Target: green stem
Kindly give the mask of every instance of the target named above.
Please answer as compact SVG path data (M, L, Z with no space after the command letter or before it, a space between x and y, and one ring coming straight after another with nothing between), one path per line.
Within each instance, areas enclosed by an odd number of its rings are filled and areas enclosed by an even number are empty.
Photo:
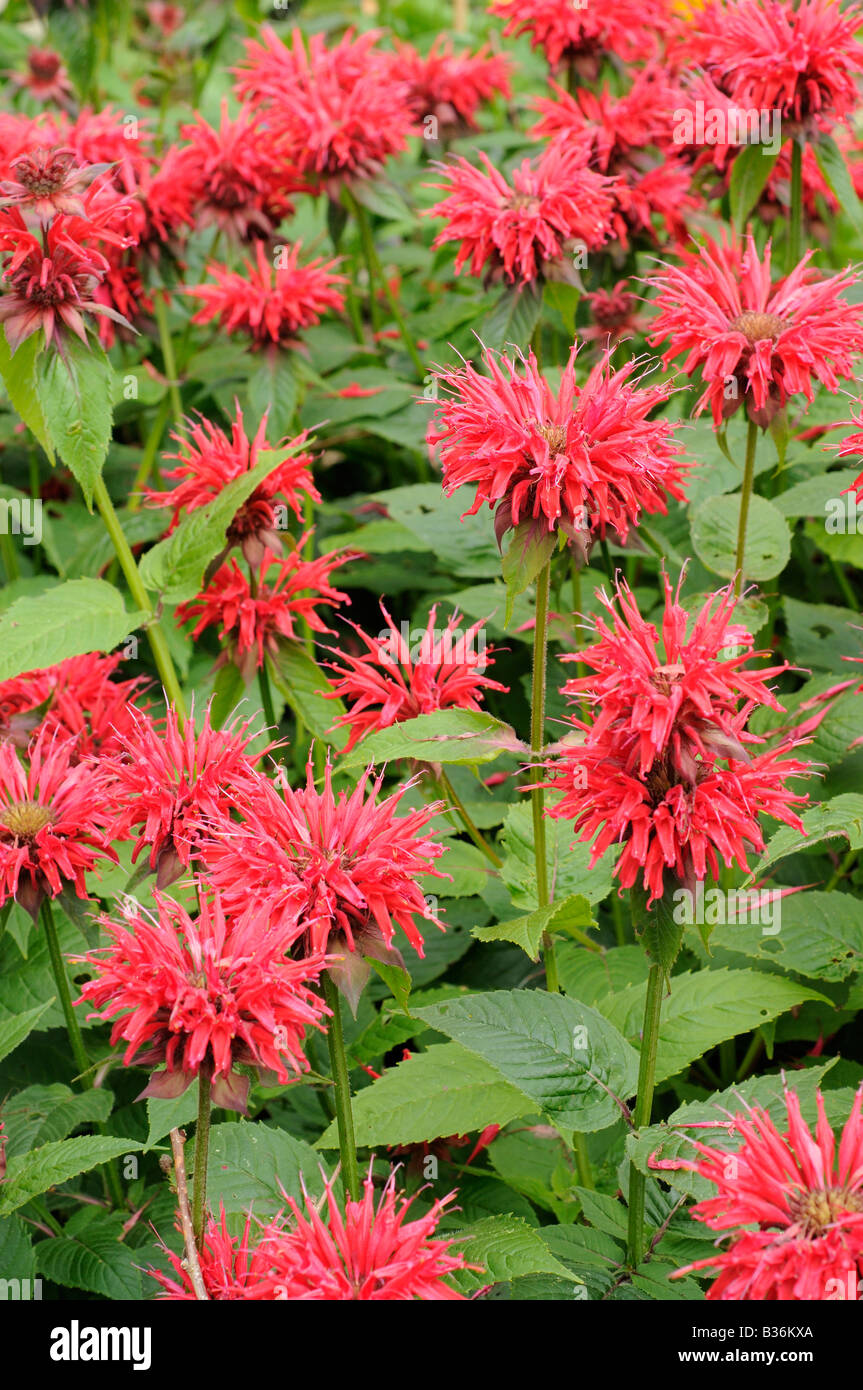
M596 1188L589 1156L586 1137L583 1133L576 1132L573 1136L573 1146L580 1186L592 1189Z
M620 899L618 895L617 887L613 886L611 894L611 910L616 942L619 946L626 944L626 940L625 927Z
M551 564L549 560L537 576L532 678L531 721L531 749L534 780L541 777L544 739L548 621ZM549 904L545 818L544 813L544 788L534 784L531 791L531 798L538 905L541 909ZM558 992L559 986L554 944L551 934L546 931L543 935L543 954L546 976L546 987L551 992Z
M792 140L791 157L791 200L789 222L787 273L790 273L799 262L801 257L803 200L802 195L802 174L803 146L795 136Z
M276 731L278 727L273 700L271 684L267 667L268 659L265 654L262 664L258 669L258 685L263 709L268 728Z
M760 1029L755 1031L737 1071L735 1079L738 1083L743 1081L749 1074L764 1045L763 1036Z
M164 634L154 613L146 590L140 576L136 562L105 485L104 480L100 475L94 486L94 499L108 532L135 605L145 616L147 621L146 632L160 678L169 701L173 704L180 724L186 720L186 707L179 681Z
M841 880L845 877L856 861L858 854L858 850L849 850L827 884L824 891L828 892L833 891Z
M359 227L370 278L370 302L374 324L377 307L375 300L376 285L379 284L384 294L406 350L421 380L425 376L426 370L398 304L391 290L377 254L367 212L350 191L345 189L346 198Z
M73 1008L68 978L61 950L50 898L46 896L43 900L41 910L42 922L53 973L66 1025L69 1041L81 1084L88 1089L92 1087L91 1064L85 1048L78 1020Z
M735 566L736 573L735 582L735 595L740 596L744 577L743 570L748 517L753 486L758 427L753 421L749 419L748 427L744 473L741 495Z
M83 1089L91 1089L93 1085L91 1063L84 1045L79 1023L72 1004L68 975L63 957L50 899L47 895L43 900L41 908L41 918L53 974L64 1017L68 1037L73 1057L78 1070L78 1079ZM101 1165L106 1192L117 1210L124 1208L125 1199L118 1172L113 1161ZM98 1127L102 1134L108 1134L108 1129L104 1122L99 1122Z
M8 530L4 529L0 532L0 546L7 583L12 583L20 577L20 571L12 537Z
M183 411L179 388L173 344L168 324L166 300L161 292L157 291L154 296L154 312L159 334L159 339L165 372L168 382L171 403L175 424L178 430L182 430L184 423Z
M473 842L491 862L497 868L502 867L502 859L484 837L473 821L445 771L442 768L438 782L442 798L448 801L460 819L465 829Z
M353 1200L359 1201L362 1195L357 1156L351 1103L350 1080L343 1035L339 992L327 970L322 977L325 999L332 1014L327 1030L327 1034L332 1076L335 1088L336 1112L342 1175L346 1191Z
M206 1221L206 1198L211 1104L212 1066L208 1059L201 1063L198 1078L198 1108L194 1160L193 1223L195 1243L198 1250L202 1250Z
M635 1128L639 1130L648 1125L650 1121L654 1091L661 1007L666 972L660 964L652 963L649 971L642 1034L636 1102L633 1117ZM644 1220L646 1178L632 1162L630 1166L629 1192L628 1264L634 1270L641 1262L645 1253Z
M828 557L831 570L838 586L849 608L856 612L860 612L860 605L856 595L841 565L833 557Z

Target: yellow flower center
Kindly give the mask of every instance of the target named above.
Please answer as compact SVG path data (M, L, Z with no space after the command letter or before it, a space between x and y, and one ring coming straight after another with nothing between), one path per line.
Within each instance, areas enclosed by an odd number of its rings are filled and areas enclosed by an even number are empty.
M0 822L17 838L23 840L34 840L39 832L53 820L52 813L49 808L30 801L22 801L13 804L0 815Z
M780 317L774 314L751 311L745 311L732 320L729 325L730 329L741 332L748 340L752 344L768 339L775 340L785 327L785 321Z
M793 1219L801 1226L803 1234L810 1237L821 1235L827 1227L846 1214L863 1212L863 1194L850 1192L843 1188L834 1187L827 1189L816 1189L793 1194L789 1199L788 1206Z

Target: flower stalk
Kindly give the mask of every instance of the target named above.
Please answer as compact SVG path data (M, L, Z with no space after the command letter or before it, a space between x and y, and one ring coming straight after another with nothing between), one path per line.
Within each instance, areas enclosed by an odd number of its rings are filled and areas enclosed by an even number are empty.
M335 1089L335 1102L342 1175L347 1193L354 1201L359 1201L362 1195L351 1104L350 1080L343 1033L339 992L329 972L325 971L322 977L325 1001L332 1014L327 1030L327 1035L332 1077Z
M633 1118L635 1129L639 1130L649 1124L655 1087L655 1079L662 997L665 983L665 971L659 963L652 963L649 971L642 1033L636 1103ZM628 1263L631 1269L636 1269L643 1259L645 1251L644 1220L646 1178L633 1161L630 1165L628 1217Z
M743 587L745 550L749 510L753 490L755 461L757 445L758 426L750 419L748 425L746 453L740 505L735 565L735 595L739 597Z
M206 1223L206 1198L211 1108L212 1074L212 1065L206 1058L201 1064L198 1075L198 1107L194 1159L193 1209L193 1229L195 1246L198 1251L202 1250Z
M542 761L544 745L544 734L549 603L551 564L550 559L537 576L533 654L531 716L531 751L534 768L538 769ZM541 909L549 904L544 791L542 786L534 785L531 790L531 798L538 905ZM542 940L547 990L558 993L559 985L554 943L550 933L544 931Z

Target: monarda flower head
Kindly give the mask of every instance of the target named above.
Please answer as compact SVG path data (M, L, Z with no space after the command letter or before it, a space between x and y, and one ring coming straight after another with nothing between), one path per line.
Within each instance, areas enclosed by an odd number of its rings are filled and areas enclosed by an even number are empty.
M427 123L432 119L437 123L432 138L447 139L477 129L476 114L481 104L488 101L496 94L509 98L511 94L509 78L511 63L503 54L491 53L486 46L475 53L455 52L449 40L438 36L425 57L410 45L395 39L396 53L385 56L393 76L408 86L408 102L413 115L425 132L432 128Z
M113 1019L111 1043L126 1042L125 1065L152 1066L164 1062L164 1071L154 1071L141 1097L173 1098L183 1093L202 1069L212 1080L212 1103L245 1112L250 1078L234 1069L241 1064L273 1074L282 1085L309 1068L301 1047L307 1027L324 1028L325 1005L313 988L326 961L321 954L288 960L289 931L268 922L255 906L239 916L227 915L217 894L209 897L205 885L198 884L200 909L194 918L179 903L155 891L156 915L148 913L133 899L127 899L122 924L103 917L110 944L83 957L96 973L82 988L82 996L103 1019Z
M662 635L642 617L627 585L619 583L615 603L602 593L601 600L612 622L597 619L598 642L581 650L577 656L594 674L566 684L566 693L580 696L593 706L593 720L571 719L582 738L551 765L549 786L562 794L548 812L552 818L572 820L579 839L592 842L592 864L615 843L623 846L615 871L622 888L642 882L650 902L663 896L667 878L692 890L696 880L718 875L720 861L747 869L746 846L760 851L765 846L758 819L763 813L802 832L802 824L792 808L807 798L787 788L788 779L809 772L809 765L783 755L796 745L755 753L750 749L762 741L745 729L752 710L760 706L781 709L765 682L786 668L752 669L753 637L733 619L735 598L731 588L707 599L686 635L690 618L666 579ZM738 648L738 655L724 656L728 648Z
M343 752L348 752L367 734L420 715L444 709L480 710L485 689L507 693L509 689L485 674L494 659L482 641L483 624L482 619L463 631L459 613L451 614L443 631L436 628L436 606L431 609L426 629L422 632L397 630L387 609L380 603L387 630L375 638L351 623L366 650L360 655L337 651L337 660L328 663L335 676L330 698L343 698L348 704L347 712L336 720L335 727L345 727L351 732Z
M206 323L217 320L221 329L229 334L239 332L249 335L253 348L262 349L271 345L296 346L296 335L306 328L318 324L326 310L342 311L345 297L338 287L347 283L346 277L335 273L336 261L325 262L318 258L303 265L299 264L300 244L278 246L271 255L258 240L254 247L255 261L245 261L243 271L237 272L214 263L206 268L216 283L185 288L186 293L203 301L203 307L192 316L195 323Z
M668 496L683 499L682 445L675 439L673 422L647 417L673 393L669 383L642 386L630 380L639 365L633 360L614 372L607 351L581 387L574 378L578 345L574 345L556 392L539 370L534 353L514 360L487 350L481 359L488 374L483 376L470 364L436 374L446 395L439 404L427 434L429 444L440 448L444 492L450 496L461 486L476 486L476 496L467 514L474 514L485 504L496 510L495 527L499 542L508 529L526 521L548 534L560 529L583 561L596 535L603 539L610 528L625 542L630 526L637 525L642 513L666 513Z
M105 171L106 165L81 165L73 148L62 148L50 149L40 148L17 157L11 164L10 177L0 182L0 207L16 206L38 227L49 223L57 213L85 216L86 212L81 193L96 177Z
M656 302L659 312L647 340L655 346L668 338L669 344L662 361L666 365L684 353L683 370L691 376L699 368L705 388L695 407L698 415L709 402L716 427L744 404L750 419L765 428L790 397L801 392L807 401L813 400L815 380L836 393L839 377L852 378L854 357L863 350L863 310L841 298L841 292L859 282L851 268L825 279L809 265L811 250L788 275L774 284L771 273L771 250L769 241L762 262L751 236L743 245L734 237L719 244L709 240L694 253L686 253L681 267L667 265L649 282L658 292Z
M551 146L534 164L527 158L513 171L511 184L482 151L479 169L462 156L452 163L435 165L445 181L435 186L448 195L425 214L448 222L435 240L434 246L457 242L456 274L467 264L471 274L522 285L543 279L578 282L577 266L584 251L600 246L610 235L613 205L610 182L587 167L587 152Z
M37 728L46 730L54 738L69 738L74 741L73 761L77 762L92 755L116 751L117 740L133 729L135 715L132 705L146 683L142 676L121 682L112 679L123 659L122 653L107 655L89 653L67 660L52 667L23 674L0 684L0 740L9 740L23 750Z
M248 722L216 730L211 726L209 709L197 729L194 717L188 719L182 731L175 711L170 707L161 728L142 713L136 711L132 731L118 739L118 750L112 761L116 784L118 806L113 833L128 839L136 828L139 832L132 856L133 862L147 848L150 868L157 874L157 886L163 889L179 878L197 855L200 837L208 825L222 818L229 807L251 794L257 785L256 759L246 751L256 734Z
M659 0L589 0L581 5L559 0L493 0L489 12L505 18L504 36L528 34L532 47L543 51L552 71L557 71L563 64L569 65L588 83L595 82L605 57L613 54L627 62L643 60L656 54L658 36L667 22L667 9Z
M177 608L176 615L179 624L196 619L191 635L196 639L207 627L218 627L220 641L225 645L217 664L233 661L247 680L263 665L267 654L275 658L281 641L297 639L303 620L316 633L330 633L318 612L318 607L333 607L350 602L347 594L334 588L330 580L334 570L357 557L357 552L332 553L307 560L303 558L303 547L312 532L305 533L286 556L280 560L266 548L254 583L233 558L219 568L201 595Z
M441 808L439 802L398 814L408 784L379 801L382 776L371 782L366 770L352 790L333 793L331 765L326 766L323 787L318 791L310 763L304 788L283 787L281 795L271 783L262 780L255 798L244 808L242 824L230 824L230 834L215 834L205 849L208 878L220 889L227 904L240 910L250 898L271 921L286 926L303 950L342 958L330 967L331 974L354 1008L371 970L363 956L404 964L394 942L398 927L419 955L423 956L423 940L415 919L425 920L443 929L424 895L420 881L424 875L444 876L433 865L444 849L428 833L429 823Z
M104 765L91 761L75 762L75 741L41 729L27 750L23 763L11 742L0 742L0 908L12 897L36 921L43 899L56 897L66 890L82 899L88 897L85 875L103 858L117 862L109 834L117 799L112 777Z
M261 42L247 41L247 61L237 72L237 95L260 106L271 129L302 176L315 180L318 187L336 197L341 183L377 176L388 158L405 150L413 122L407 83L395 76L385 54L376 48L376 31L357 36L350 30L330 49L320 33L305 39L300 29L294 29L288 46L267 26L261 27Z
M731 0L727 3L708 5L703 21L697 13L689 20L694 61L703 61L710 75L742 109L779 110L786 137L801 129L811 132L851 115L860 104L858 80L863 68L863 45L855 38L863 23L863 9L857 4L842 5L839 0ZM699 31L704 24L707 42L703 51L699 49Z
M179 445L179 453L167 456L178 463L173 470L162 470L162 478L178 482L169 492L146 492L147 505L172 508L171 530L179 523L183 516L212 502L230 484L256 468L261 454L271 448L266 441L267 414L263 418L253 439L246 435L242 412L237 404L230 435L202 416L199 422L190 422L187 434L171 436ZM302 450L308 438L306 433L271 447L273 453L285 452L287 456L267 476L240 507L226 531L227 546L239 545L248 564L257 568L267 550L278 556L283 552L277 507L302 519L304 497L319 503L321 499L311 476L311 455Z
M700 1158L692 1161L652 1159L654 1169L688 1169L715 1185L717 1195L693 1205L689 1215L719 1233L717 1254L676 1270L674 1278L707 1269L718 1275L706 1294L709 1301L825 1301L860 1298L863 1267L863 1090L858 1090L838 1143L827 1117L824 1096L817 1092L817 1122L814 1135L803 1119L798 1094L786 1088L787 1125L781 1131L768 1111L752 1105L716 1125L743 1139L739 1148L720 1148L691 1140Z

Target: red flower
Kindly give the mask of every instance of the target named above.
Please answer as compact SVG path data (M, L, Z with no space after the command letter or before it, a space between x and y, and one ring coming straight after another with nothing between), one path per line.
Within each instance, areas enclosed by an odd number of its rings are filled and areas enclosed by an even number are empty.
M176 176L187 186L200 226L213 225L242 242L256 238L269 239L282 219L294 210L287 195L302 187L302 182L280 154L272 134L260 117L245 110L233 121L228 118L227 103L223 102L219 129L214 129L198 115L195 124L181 127L181 135L190 142L179 151L176 163Z
M262 780L255 798L245 807L242 825L231 825L231 836L216 836L206 846L207 873L229 906L239 909L251 899L272 922L289 929L293 940L303 939L305 951L343 956L341 965L331 967L331 973L354 1006L370 970L361 957L368 955L402 964L393 944L396 927L400 927L418 954L423 956L423 941L415 917L441 926L425 898L419 880L425 874L441 875L432 865L444 849L424 831L441 806L433 804L397 815L407 785L378 802L382 778L376 778L367 794L370 772L366 771L351 791L333 795L331 768L328 763L322 791L316 789L311 764L304 789L284 788L281 796L272 785Z
M249 334L256 349L272 343L295 347L294 336L303 329L320 322L321 317L329 308L339 312L344 308L344 295L335 287L347 283L346 278L334 272L337 261L313 260L304 265L299 265L300 243L275 247L275 264L269 260L260 240L254 246L255 262L246 261L244 272L235 272L213 263L206 268L216 283L184 288L184 292L204 301L204 307L193 316L194 323L205 323L218 319L221 328L229 334L239 331Z
M351 734L343 752L348 752L368 733L420 715L447 708L480 710L484 690L490 689L508 693L508 688L484 674L493 659L483 644L477 651L477 637L483 630L482 620L461 631L459 613L452 613L442 633L436 627L436 606L431 609L426 627L418 643L413 641L415 635L396 628L387 610L381 602L387 630L376 638L351 623L366 649L359 657L338 651L338 661L327 663L337 676L330 695L350 702L348 712L337 719L334 727L347 727Z
M731 588L711 597L697 615L687 638L689 617L666 579L662 642L655 627L643 619L628 587L622 582L616 592L620 615L605 594L600 596L613 624L597 619L598 642L577 655L595 674L566 684L565 693L586 695L596 712L592 722L572 718L584 741L569 748L551 768L549 785L563 794L549 815L572 820L579 839L592 841L592 864L613 844L624 844L615 871L622 887L631 887L642 877L651 902L663 895L665 873L688 887L709 873L717 877L720 861L747 869L746 845L762 850L761 813L804 830L792 807L807 798L788 789L786 780L809 771L809 765L783 756L796 742L752 756L748 748L762 741L744 729L752 709L763 704L781 710L765 682L786 668L748 669L754 642L745 628L732 621L735 598ZM726 659L721 653L736 646L744 651Z
M617 282L610 291L600 289L584 295L584 299L590 305L593 323L582 330L582 336L586 341L607 340L616 343L622 339L643 331L643 322L637 314L639 298L627 288L629 282L625 279Z
M858 277L850 268L826 279L809 267L810 250L787 277L772 283L770 242L761 261L752 238L746 240L745 251L734 237L720 245L710 240L695 253L685 254L683 267L666 266L661 274L648 282L656 288L659 312L648 341L654 346L667 337L671 342L663 358L664 365L685 352L684 370L690 375L699 367L706 387L696 406L696 415L710 401L715 425L735 412L744 398L749 417L765 427L790 396L801 392L809 402L813 399L813 377L835 393L839 378L853 376L853 355L863 350L863 329L860 306L841 300L839 292L857 283Z
M258 780L253 758L245 751L256 735L249 722L214 730L207 710L198 732L193 719L187 720L181 733L175 711L169 707L162 730L143 714L135 711L133 731L118 739L119 751L113 760L119 805L113 833L127 839L138 826L141 831L132 855L133 863L145 846L149 847L149 867L156 872L159 889L175 881L198 853L200 837L204 829L253 791Z
M86 209L80 193L96 177L104 172L104 166L79 164L74 150L67 148L48 150L43 148L18 156L11 164L12 178L0 181L0 206L17 206L30 214L37 224L48 223L58 213L66 213L86 217Z
M68 888L81 898L87 898L85 876L101 857L117 862L107 834L113 815L116 797L109 772L101 764L74 761L75 747L71 739L54 737L43 729L30 745L25 766L10 742L0 742L0 908L12 897L36 920L43 898L55 897Z
M595 82L605 55L614 54L628 62L653 56L657 49L657 35L667 22L666 8L657 0L587 0L577 4L559 0L493 0L489 11L508 20L503 31L505 36L529 34L532 48L543 50L551 69L555 71L564 63L571 64L586 82Z
M226 1214L222 1205L218 1221L210 1216L205 1227L203 1244L199 1252L199 1261L203 1283L209 1299L220 1301L240 1300L253 1297L256 1274L253 1270L252 1221L251 1213L247 1216L242 1235L236 1238L229 1233ZM165 1247L165 1252L174 1272L175 1278L160 1270L152 1269L147 1272L160 1284L163 1291L156 1297L164 1299L193 1301L197 1298L183 1257Z
M462 156L451 164L436 164L446 182L435 185L448 195L425 214L446 219L449 225L435 238L434 247L453 241L459 243L455 264L456 274L469 262L470 273L478 276L486 266L489 277L524 284L539 278L573 280L575 272L566 258L578 249L596 248L609 238L612 203L609 181L586 166L586 151L562 149L554 144L534 164L527 158L513 172L511 186L485 153L478 154L484 169L478 169Z
M172 508L171 530L179 523L183 515L209 504L230 484L256 468L261 450L269 450L266 438L267 414L262 418L255 437L250 440L245 433L242 412L235 402L236 417L232 422L230 436L202 416L199 424L190 424L187 435L172 434L179 446L178 454L167 456L178 460L178 467L162 473L163 478L180 480L177 486L165 493L149 491L145 494L147 505ZM316 502L322 501L311 476L311 454L295 451L283 460L254 490L237 512L226 533L229 545L240 544L246 561L255 568L260 564L266 548L278 555L282 553L282 543L279 533L278 498L285 500L282 510L290 509L299 520L303 513L302 495ZM281 441L272 451L301 450L308 436L305 432L294 439Z
M330 582L332 571L358 557L356 552L331 553L309 560L302 559L302 548L312 533L307 531L298 541L293 551L284 559L277 559L266 547L254 587L234 558L220 567L202 594L176 608L176 617L180 625L197 616L192 633L193 639L210 626L219 626L219 640L227 645L219 658L219 665L232 659L247 679L264 663L266 654L277 655L280 638L295 639L298 635L298 620L303 619L314 633L330 632L316 610L320 606L334 607L343 602L351 602L346 594L334 588Z
M794 132L788 126L816 126L850 116L859 105L860 95L856 79L863 68L863 48L855 37L863 21L863 10L857 4L841 5L838 0L728 0L727 4L710 7L703 22L697 14L691 19L693 43L697 49L699 28L706 26L707 52L693 51L694 61L705 61L709 72L740 107L780 112L787 136Z
M63 64L60 55L52 50L34 47L30 49L27 55L27 71L24 75L16 72L5 74L9 76L13 85L27 91L29 95L39 102L50 102L65 106L74 95L67 70Z
M798 1094L786 1088L787 1128L781 1133L767 1111L749 1105L734 1114L726 1128L744 1141L738 1149L723 1149L691 1141L701 1157L698 1161L652 1160L655 1168L685 1168L714 1183L718 1194L691 1207L690 1216L716 1231L733 1233L730 1243L719 1252L676 1271L675 1278L706 1268L719 1272L707 1295L708 1300L737 1301L825 1301L859 1297L863 1267L863 1089L858 1090L838 1145L827 1117L822 1093L816 1093L818 1116L814 1136L802 1118Z
M533 353L514 361L487 350L482 359L490 376L482 376L469 363L462 369L437 374L451 396L438 407L427 436L430 445L440 444L444 491L449 496L460 486L476 484L476 496L468 514L476 513L484 503L497 508L495 525L499 539L509 527L531 519L547 533L560 528L575 547L585 554L596 534L603 538L609 526L624 540L630 525L637 525L642 511L666 513L666 494L682 499L682 466L671 421L647 418L657 405L669 398L673 388L665 382L641 388L629 382L638 365L634 359L619 371L612 371L608 352L590 373L583 387L576 385L574 345L556 393L540 373Z
M20 748L26 748L30 735L38 726L54 738L71 737L74 741L74 761L99 752L109 753L115 749L118 738L131 732L135 715L129 706L146 682L140 677L118 682L111 679L123 659L122 654L102 656L97 653L89 653L65 661L53 667L24 674L0 684L0 739L7 738Z
M199 913L193 919L181 904L155 891L157 916L149 915L133 898L126 901L123 924L102 918L112 944L83 957L97 974L82 987L81 998L93 1004L96 1016L114 1020L111 1042L126 1041L124 1064L145 1066L164 1061L166 1070L153 1073L141 1097L173 1098L183 1093L203 1067L213 1077L213 1104L245 1112L250 1079L233 1069L240 1063L274 1073L282 1085L309 1068L301 1047L307 1026L322 1029L326 1006L312 988L325 962L322 955L294 961L286 958L290 933L266 922L254 908L239 917L228 917L217 894L211 901L199 884Z
M110 265L95 246L83 244L89 228L82 219L58 215L44 232L44 240L28 231L17 209L0 214L0 250L7 256L2 276L8 288L0 297L0 323L4 323L7 340L13 351L39 328L44 330L46 346L53 341L61 346L64 333L71 332L87 343L84 313L104 314L121 322L126 322L113 308L97 303L94 292Z
M302 174L318 178L321 187L336 194L338 180L375 176L389 157L405 149L412 122L407 84L394 78L386 56L375 49L377 33L373 31L356 37L351 29L329 50L322 34L310 35L307 47L300 29L293 30L289 47L267 26L261 27L261 42L247 41L247 62L238 70L237 95L261 104L273 132L284 140L286 152Z
M396 50L393 55L384 55L391 75L398 81L408 84L408 103L415 119L422 124L429 116L436 119L439 128L431 138L444 139L477 128L475 117L479 106L497 94L507 99L511 97L510 77L511 61L503 55L490 53L487 44L474 54L453 52L452 42L438 35L425 57L410 45L394 39Z
M254 1297L306 1301L451 1301L465 1298L447 1280L455 1271L468 1268L462 1255L452 1253L453 1240L434 1238L437 1225L456 1193L434 1202L428 1213L414 1220L406 1219L414 1200L396 1194L394 1175L390 1176L377 1203L371 1173L366 1179L361 1201L345 1200L344 1210L334 1195L332 1182L327 1182L325 1198L318 1205L307 1195L304 1212L290 1196L286 1199L293 1220L288 1229L264 1236L254 1259L262 1275Z
M838 458L857 457L863 454L863 402L858 402L858 413L851 409L851 420L840 422L844 425L854 425L859 426L857 432L847 435L836 447ZM844 489L843 493L853 493L858 504L863 503L863 471L849 487Z

